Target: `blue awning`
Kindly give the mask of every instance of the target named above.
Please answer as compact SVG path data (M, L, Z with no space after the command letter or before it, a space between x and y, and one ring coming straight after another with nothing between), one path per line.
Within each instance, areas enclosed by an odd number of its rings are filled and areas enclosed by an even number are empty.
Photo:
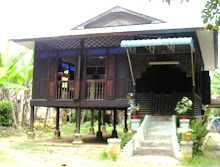
M120 46L125 48L128 47L138 47L151 46L155 46L172 45L190 45L194 53L195 49L194 44L192 37L183 37L181 38L170 38L154 39L150 39L134 40L122 40Z

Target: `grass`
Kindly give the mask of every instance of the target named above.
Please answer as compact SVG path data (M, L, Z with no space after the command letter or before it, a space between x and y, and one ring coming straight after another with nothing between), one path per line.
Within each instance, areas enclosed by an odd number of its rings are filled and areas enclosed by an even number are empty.
M212 142L213 141L208 141L208 142L204 151L202 154L195 155L192 159L188 160L184 165L188 166L199 167L219 167L220 165L220 153L217 147L216 143Z
M27 142L23 142L17 143L13 145L12 144L12 148L20 150L27 150L33 152L45 152L45 149L46 147L42 145L35 143L32 141L25 141Z

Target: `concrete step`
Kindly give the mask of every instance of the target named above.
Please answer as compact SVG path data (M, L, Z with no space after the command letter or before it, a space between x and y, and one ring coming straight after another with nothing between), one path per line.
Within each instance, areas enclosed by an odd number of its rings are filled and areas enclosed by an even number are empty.
M144 140L141 144L142 147L158 147L171 148L172 147L171 140L172 139L168 140L161 139L153 140L146 140L148 139Z
M138 147L137 150L137 154L142 155L158 155L169 156L173 156L173 152L171 148L157 147Z
M162 132L158 131L152 131L147 133L149 135L162 135L160 136L170 135L171 137L172 131L160 131Z
M152 116L151 119L151 121L158 121L162 122L167 121L168 122L172 122L172 117L170 116Z
M161 127L151 127L153 128L149 128L147 131L148 134L157 133L157 134L159 133L163 134L167 134L165 133L171 134L172 130L171 128Z
M159 127L163 128L172 129L172 123L168 122L159 122L161 123L157 122L150 122L150 126L148 127L153 128L161 128Z
M167 140L171 140L172 138L173 137L169 134L161 135L156 135L152 134L154 135L150 134L146 134L145 137L146 140L161 140L159 139Z

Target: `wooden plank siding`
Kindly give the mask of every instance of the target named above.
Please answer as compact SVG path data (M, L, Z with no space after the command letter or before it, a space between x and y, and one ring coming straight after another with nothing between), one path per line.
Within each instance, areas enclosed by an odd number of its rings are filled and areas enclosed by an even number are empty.
M107 55L106 68L106 86L105 99L115 99L115 76L116 60L116 56L114 55L109 55L108 57Z

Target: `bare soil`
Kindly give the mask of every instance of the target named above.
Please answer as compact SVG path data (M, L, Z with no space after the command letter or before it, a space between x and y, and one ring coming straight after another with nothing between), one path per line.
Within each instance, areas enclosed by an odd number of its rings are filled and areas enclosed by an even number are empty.
M60 139L37 139L33 141L28 140L26 135L23 134L21 135L16 134L15 136L7 137L0 137L0 167L60 167L64 166L75 167L112 167L116 166L125 167L131 167L135 166L140 167L147 167L145 166L154 167L165 167L169 166L177 167L181 166L174 161L168 157L160 157L138 156L129 157L121 155L116 162L110 159L104 160L100 160L100 154L107 150L107 145L106 140L98 141L96 140L94 135L90 136L85 134L83 137L84 144L72 144L73 137L67 137ZM109 137L109 133L104 135L105 138ZM148 159L154 159L152 162ZM30 143L30 145L27 144Z

